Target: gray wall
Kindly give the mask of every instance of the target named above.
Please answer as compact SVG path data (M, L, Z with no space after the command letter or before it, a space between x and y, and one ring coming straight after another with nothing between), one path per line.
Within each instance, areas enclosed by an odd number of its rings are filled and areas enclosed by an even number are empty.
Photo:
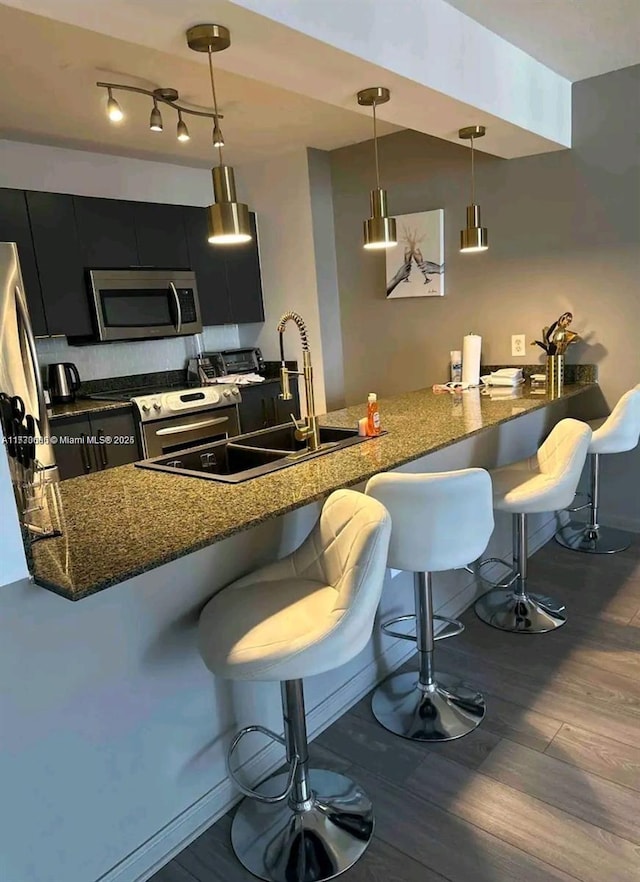
M330 153L309 148L308 152L309 172L309 184L313 230L316 274L326 401L326 410L331 411L344 406L344 368L340 316L340 306L335 245L334 211L332 198Z
M368 212L368 193L373 181L372 145L369 141L331 153L337 259L344 355L345 397L348 404L363 400L369 390L390 394L447 379L449 349L460 348L463 335L471 331L483 336L483 360L487 363L518 363L511 355L511 334L525 333L528 342L565 309L574 311L574 327L587 341L573 347L568 360L598 363L603 392L610 407L622 393L640 381L640 155L638 148L640 109L640 65L574 84L572 150L507 161L477 153L477 191L490 239L490 250L479 254L459 254L458 243L469 195L469 149L409 131L387 136L380 141L381 170L392 213L396 215L441 207L445 210L446 297L386 301L385 292L385 257L362 249L362 222ZM610 522L640 527L640 515L633 488L640 486L640 457L637 452L607 458L603 466L605 481L604 505Z

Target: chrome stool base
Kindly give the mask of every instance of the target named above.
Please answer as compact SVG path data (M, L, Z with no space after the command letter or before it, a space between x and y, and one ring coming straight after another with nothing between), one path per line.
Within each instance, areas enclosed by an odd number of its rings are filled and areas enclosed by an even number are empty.
M568 549L585 553L598 554L611 554L625 550L630 547L634 537L631 533L613 528L600 526L593 528L583 523L569 522L556 533L555 538L560 545Z
M309 769L313 798L306 810L297 810L288 803L267 804L251 799L244 799L234 817L231 830L231 840L235 854L247 870L261 879L271 882L320 882L334 878L348 869L363 855L373 835L374 823L372 804L364 791L352 780L338 773L321 769ZM257 793L268 796L278 794L285 789L288 776L283 773L268 779L256 788Z
M391 676L375 690L372 700L372 712L379 723L387 730L409 740L428 742L448 741L462 737L475 729L485 716L485 703L483 695L454 676L437 673L433 675L435 683L428 692L418 688L418 672L408 672Z
M564 606L551 598L529 593L517 594L511 589L496 588L489 591L477 600L474 607L477 615L486 624L503 631L522 633L544 633L555 630L565 624Z

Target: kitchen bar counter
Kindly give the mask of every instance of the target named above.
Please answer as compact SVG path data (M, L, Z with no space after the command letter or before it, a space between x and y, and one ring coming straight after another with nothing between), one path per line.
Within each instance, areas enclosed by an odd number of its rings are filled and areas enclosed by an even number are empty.
M435 394L430 390L419 390L379 401L382 423L388 434L240 484L230 485L125 466L63 482L60 486L64 520L64 536L35 542L32 549L33 569L36 583L72 600L78 600L324 497L335 489L357 485L379 472L393 469L481 432L594 389L595 383L567 385L559 399L524 387L521 398L493 398L473 390L457 395ZM319 420L325 425L352 427L365 412L364 404L329 413Z

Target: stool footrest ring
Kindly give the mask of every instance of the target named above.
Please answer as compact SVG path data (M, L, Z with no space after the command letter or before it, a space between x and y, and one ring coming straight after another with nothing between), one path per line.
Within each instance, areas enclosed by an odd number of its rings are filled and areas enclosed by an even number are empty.
M227 772L239 790L246 796L262 802L271 804L281 802L287 798L291 792L299 762L299 758L296 754L291 761L285 790L279 794L268 796L262 794L244 784L239 778L236 771L232 768L231 760L242 739L250 733L260 733L286 747L286 742L284 738L271 730L259 725L251 725L240 730L233 739L227 752L226 759Z
M393 630L392 626L396 625L402 622L409 621L415 622L416 618L415 614L407 614L386 621L381 624L381 631L388 636L414 642L418 642L415 634L408 634Z
M414 642L418 642L415 634L407 634L394 630L392 626L396 625L402 622L411 621L415 623L416 619L415 614L408 614L388 620L381 624L381 630L388 636ZM441 640L456 636L464 631L465 627L462 622L458 620L438 615L433 616L434 621L439 621L447 623L453 630L448 631L446 630L435 636L434 640Z
M448 630L446 629L434 636L434 640L437 641L447 639L458 635L465 630L465 626L461 621L440 615L433 615L434 621L444 622L454 630Z
M577 492L574 497L574 501L579 497L586 497L588 501L584 504L573 507L568 507L564 510L570 513L573 513L581 511L590 507L592 503L592 498L590 493L581 492Z
M510 588L519 577L519 573L514 571L512 563L500 558L492 557L477 562L473 565L468 566L463 568L468 572L479 577L481 581L493 588L502 588L506 589ZM509 570L510 577L507 581L495 583L491 582L482 575L481 571L484 566L497 563L503 565Z

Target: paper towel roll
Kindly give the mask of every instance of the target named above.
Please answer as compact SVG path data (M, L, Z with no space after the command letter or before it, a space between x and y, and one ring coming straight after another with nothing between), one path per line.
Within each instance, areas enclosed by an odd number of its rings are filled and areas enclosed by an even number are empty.
M481 336L471 334L465 336L463 340L462 361L462 382L464 386L479 386L480 376Z

